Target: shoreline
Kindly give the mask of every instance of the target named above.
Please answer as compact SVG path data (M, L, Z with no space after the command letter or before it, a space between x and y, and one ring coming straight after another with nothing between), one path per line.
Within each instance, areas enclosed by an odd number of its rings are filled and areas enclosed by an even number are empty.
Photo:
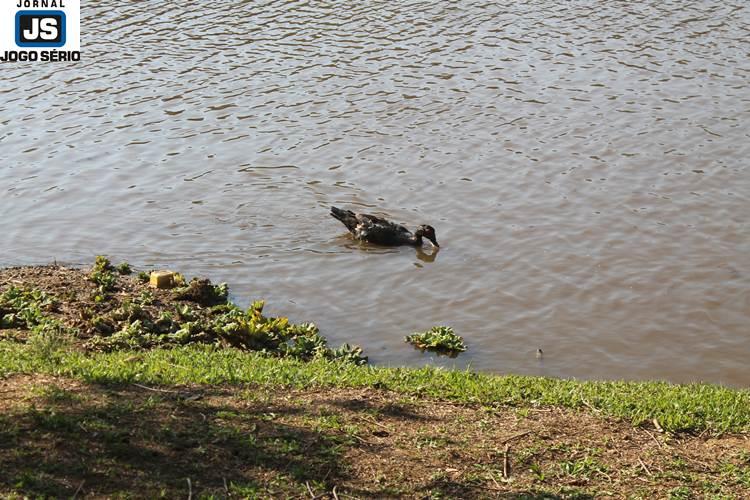
M149 496L163 490L173 496L191 493L218 497L289 496L418 497L593 498L598 496L683 498L711 493L719 498L740 498L750 485L750 391L709 384L674 384L663 382L583 381L511 375L494 375L434 368L393 368L363 365L362 352L353 347L330 348L315 328L264 316L259 302L242 312L226 301L226 289L197 279L172 290L154 290L142 281L99 259L92 270L40 265L0 269L0 367L0 405L4 456L12 449L16 458L0 458L0 469L11 471L9 479L0 479L0 496L77 494L98 498L124 493ZM106 478L98 461L104 458L130 482ZM164 476L146 477L136 464L143 458ZM177 435L162 430L176 414ZM158 450L156 457L141 457L144 449ZM44 458L42 443L54 451L50 459ZM217 467L197 467L202 459ZM107 443L116 440L115 452Z

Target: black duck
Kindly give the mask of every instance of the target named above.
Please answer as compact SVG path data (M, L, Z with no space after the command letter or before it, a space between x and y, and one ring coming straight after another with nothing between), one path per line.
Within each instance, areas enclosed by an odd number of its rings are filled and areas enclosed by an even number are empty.
M434 228L428 225L421 225L413 233L403 226L370 214L358 214L348 210L343 210L336 207L331 207L331 215L343 223L357 240L388 246L410 245L420 247L423 243L423 238L428 239L435 247L439 247L436 238Z

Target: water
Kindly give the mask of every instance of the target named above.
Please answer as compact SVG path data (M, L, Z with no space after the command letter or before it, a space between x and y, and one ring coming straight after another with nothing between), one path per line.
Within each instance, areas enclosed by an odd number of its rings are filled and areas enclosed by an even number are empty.
M750 353L750 175L750 8L741 2L700 1L694 2L550 2L260 2L162 3L104 1L82 8L82 62L3 65L0 90L0 265L64 262L89 264L99 252L142 268L167 267L229 283L238 302L264 297L271 313L315 321L333 344L361 344L375 364L468 366L484 371L586 378L698 380L750 386L746 359ZM441 251L359 248L327 212L331 204L383 214L410 225L433 224ZM453 361L422 354L403 343L403 335L439 324L451 325L466 338L470 351Z

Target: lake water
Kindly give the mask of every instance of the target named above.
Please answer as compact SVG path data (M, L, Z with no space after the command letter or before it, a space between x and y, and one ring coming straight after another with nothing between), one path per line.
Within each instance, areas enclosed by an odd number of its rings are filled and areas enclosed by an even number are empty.
M699 380L750 386L750 6L738 1L580 2L409 2L119 2L107 0L83 4L81 63L3 64L0 89L0 266L57 262L88 265L98 253L144 268L165 267L228 282L238 303L267 298L268 312L316 322L332 344L360 343L375 364L467 366L483 371L585 378ZM435 226L441 250L359 248L327 211L330 205L383 214L408 225L429 224ZM469 351L453 361L420 353L403 342L404 335L440 324L450 325L467 340Z

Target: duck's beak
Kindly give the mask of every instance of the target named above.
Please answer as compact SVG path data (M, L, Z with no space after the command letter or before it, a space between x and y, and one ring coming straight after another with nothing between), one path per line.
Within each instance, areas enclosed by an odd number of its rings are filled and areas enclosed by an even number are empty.
M435 238L428 238L435 247L439 248L440 246L436 240Z

